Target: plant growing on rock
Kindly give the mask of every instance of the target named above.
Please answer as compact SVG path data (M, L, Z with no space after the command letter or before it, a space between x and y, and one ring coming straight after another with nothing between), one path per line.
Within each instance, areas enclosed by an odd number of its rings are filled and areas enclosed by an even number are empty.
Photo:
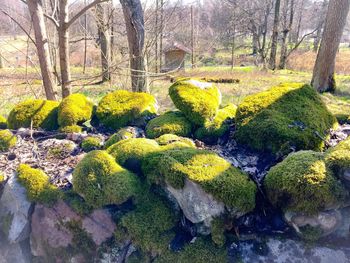
M187 147L196 148L196 146L194 142L191 139L182 137L172 134L165 134L155 139L156 142L161 146L165 146L165 148L169 148L168 149L172 147L174 148L179 147Z
M0 130L0 152L8 151L8 150L16 145L17 139L15 135L9 130Z
M72 126L68 126L62 127L61 126L60 131L64 133L82 133L82 127L78 125L70 125Z
M82 141L81 146L83 150L83 151L88 152L95 150L97 150L101 148L102 144L102 140L98 137L88 136L90 137L87 137Z
M0 115L0 129L6 129L7 127L7 120L4 116Z
M105 143L104 148L107 149L114 144L117 143L122 140L133 138L135 138L135 134L134 134L126 128L122 128L117 132L108 138L108 139Z

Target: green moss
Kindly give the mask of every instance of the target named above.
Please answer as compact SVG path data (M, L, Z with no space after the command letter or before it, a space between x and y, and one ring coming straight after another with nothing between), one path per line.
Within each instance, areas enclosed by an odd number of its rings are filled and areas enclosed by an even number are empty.
M198 139L203 141L207 143L216 143L218 139L226 133L229 129L230 125L229 121L234 119L236 114L237 108L234 104L230 104L225 107L219 110L217 116L213 119L215 120L206 122L204 126L197 129L195 133L195 137Z
M182 137L172 134L165 134L155 139L157 143L161 146L167 146L165 147L169 148L169 146L174 146L174 148L179 146L182 147L187 147L196 148L195 143L190 139Z
M1 172L0 174L0 186L5 180L5 178L3 174Z
M88 152L93 151L91 150L96 150L100 149L102 144L102 140L98 137L88 136L90 137L86 137L82 142L81 146L83 150L83 151Z
M285 84L271 89L267 91L249 96L240 104L237 110L236 121L236 126L237 130L235 135L238 142L249 145L253 149L261 151L270 151L276 154L283 147L288 145L297 149L322 150L324 146L324 141L322 137L326 138L330 128L334 127L337 123L336 118L330 113L318 94L311 86L307 85L302 86Z
M223 219L219 218L214 218L212 222L211 223L211 233L212 241L217 245L220 247L224 246L225 242L226 242L226 238L224 234L225 230L224 222Z
M112 93L106 95L100 102L98 106L96 111L96 115L99 120L103 125L107 127L115 130L128 125L140 118L155 114L157 110L156 101L152 95L144 93L135 93L124 90L119 90Z
M1 115L0 116L0 129L6 129L7 127L7 119Z
M146 129L147 138L148 137L153 139L165 134L172 134L186 137L190 136L192 129L192 125L190 121L180 112L168 112L152 120L147 124Z
M198 80L189 80L184 79L176 82L169 89L169 93L170 97L175 105L179 110L183 112L188 119L195 124L200 125L204 125L208 121L212 121L217 114L219 106L221 102L221 95L217 87L211 84L206 83Z
M60 159L64 159L69 157L74 149L75 148L75 144L73 142L67 141L68 142L56 145L51 146L48 150L47 155L48 158Z
M139 182L137 177L132 173L124 169L115 162L114 158L104 151L93 151L86 154L84 158L77 165L73 173L73 187L75 191L83 197L88 205L97 208L107 205L114 204L121 204L133 196L138 192Z
M47 130L56 130L58 127L57 117L58 107L59 103L55 101L39 100L27 100L23 102L16 105L12 110L9 115L8 120L8 127L11 129L17 129L22 127L26 128L31 127L31 123L33 128L41 128Z
M214 153L209 151L199 150L191 148L182 148L180 149L174 149L150 154L145 158L142 166L143 172L151 183L161 184L165 181L177 189L184 187L186 178L201 185L205 191L211 194L217 199L223 202L229 207L233 207L244 213L253 210L255 206L256 185L250 180L248 176L233 166L228 162Z
M64 201L76 212L80 215L86 215L90 214L93 210L93 207L87 204L85 200L75 192L72 190L68 190L70 191L66 191L63 196Z
M8 151L8 150L16 145L17 139L15 135L9 130L0 130L0 152Z
M82 133L82 127L77 125L71 125L73 126L69 126L61 127L60 130L61 132L66 133Z
M135 138L135 135L126 128L122 128L116 133L111 136L105 143L104 148L106 149L113 145L114 144L122 140L133 138Z
M319 227L315 227L308 225L304 226L299 228L301 237L307 241L311 242L315 242L321 238L323 234L323 230Z
M27 196L30 201L36 202L49 205L53 205L57 200L60 196L60 192L57 187L51 184L49 178L43 171L39 169L35 169L25 164L20 164L17 170L17 174L19 182L26 188L27 192Z
M177 263L222 263L229 262L227 254L226 249L222 248L218 248L213 245L208 239L204 238L198 238L193 244L189 244L185 246L184 250L177 253L168 251L159 257L155 259L154 263L170 263L168 262Z
M333 171L336 176L341 178L341 176L345 171L350 169L350 137L344 141L341 142L336 146L326 151L325 155L325 159L327 166L328 167Z
M91 119L93 111L93 103L87 98L82 94L72 94L67 97L63 99L58 108L58 122L60 127L70 126L74 125L81 124Z
M266 177L264 183L267 195L270 201L274 206L283 210L307 214L312 215L324 210L341 205L346 198L347 194L341 183L334 177L332 172L327 170L323 154L310 151L302 151L289 156L282 162L271 168Z

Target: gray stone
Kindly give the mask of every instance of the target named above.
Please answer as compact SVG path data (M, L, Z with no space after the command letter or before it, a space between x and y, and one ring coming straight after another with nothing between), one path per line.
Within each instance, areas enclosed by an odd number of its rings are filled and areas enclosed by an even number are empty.
M0 242L0 263L30 263L31 256L19 243L11 244L5 242L5 243Z

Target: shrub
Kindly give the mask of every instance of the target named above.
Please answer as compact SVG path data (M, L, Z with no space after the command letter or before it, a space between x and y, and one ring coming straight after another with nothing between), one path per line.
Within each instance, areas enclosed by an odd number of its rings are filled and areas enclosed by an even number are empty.
M177 147L187 147L196 148L195 143L190 139L182 137L172 134L165 134L154 140L161 146L165 146L167 148L172 147L176 148Z
M48 205L53 205L57 200L60 196L60 192L56 186L50 184L50 180L49 176L45 174L42 170L38 169L31 168L31 167L25 164L20 164L17 170L17 174L20 185L21 184L26 188L27 194L28 199L33 202L36 202Z
M7 151L11 148L15 146L17 141L17 139L15 135L9 130L0 130L0 152Z
M100 147L101 149L102 141L99 137L88 136L90 137L86 137L82 142L81 146L83 150L83 151L88 152L95 150L98 150Z
M342 204L346 198L347 194L341 183L334 177L333 173L327 170L323 154L310 151L302 151L290 155L282 162L271 168L266 177L264 183L267 195L270 201L275 207L286 211L302 213L309 215L313 215L321 211L336 207Z
M91 119L93 111L93 103L87 98L82 94L72 94L67 97L63 99L58 108L58 122L61 127L77 125L81 124Z
M291 84L287 84L281 86L275 87L267 91L249 96L240 104L237 110L236 121L236 138L238 142L249 145L253 149L261 151L269 151L276 153L289 146L298 149L322 150L324 146L323 137L328 134L330 128L334 127L337 123L336 119L328 110L318 94L311 86L307 85L302 86Z
M103 125L107 127L115 130L133 123L135 121L144 117L155 114L157 110L156 99L152 95L145 93L137 93L131 92L124 90L118 90L103 97L98 106L96 111L96 115L98 119Z
M0 129L6 129L7 127L7 122L6 118L1 115L0 116Z
M77 125L71 125L73 126L69 126L61 127L60 130L61 132L66 133L82 133L82 127Z
M58 128L57 115L57 111L59 103L55 101L41 100L27 100L20 103L15 106L10 113L8 119L8 127L11 129L17 129L22 127L27 128L31 126L31 122L33 128L41 128L47 130L55 130Z
M250 180L248 176L233 166L228 162L214 153L209 151L199 150L191 148L183 148L179 149L172 149L160 152L149 154L144 160L142 167L144 173L150 182L160 184L165 182L178 189L184 188L186 178L202 186L205 191L213 195L216 199L221 201L230 207L234 207L241 212L245 213L253 210L255 206L256 185Z
M147 138L148 137L153 139L165 134L172 134L186 137L190 136L192 129L192 125L190 121L188 121L186 117L180 112L168 112L158 117L153 119L147 124L146 129Z
M95 208L97 208L112 204L121 204L133 196L138 192L139 183L136 175L124 169L115 162L114 158L104 151L93 151L86 154L84 158L77 165L73 173L73 189L84 198L87 204Z
M135 134L134 134L126 128L122 128L116 133L111 136L105 143L104 148L107 149L114 144L122 140L133 138L135 138Z
M198 139L203 141L207 143L216 143L218 139L224 135L229 129L230 125L229 121L234 119L236 114L237 108L234 104L230 104L225 107L219 110L217 116L213 119L215 120L206 122L204 126L197 129L195 133L195 137Z
M170 97L175 105L189 120L195 124L200 125L204 125L206 121L210 121L213 120L217 113L219 106L221 102L221 95L217 87L212 84L207 83L197 80L183 79L185 80L180 80L173 84L169 89L169 93Z

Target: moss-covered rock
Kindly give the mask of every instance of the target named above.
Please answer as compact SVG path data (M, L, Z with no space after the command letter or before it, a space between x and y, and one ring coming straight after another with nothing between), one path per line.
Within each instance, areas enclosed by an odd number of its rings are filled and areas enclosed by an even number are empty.
M70 126L61 127L60 130L60 131L64 133L82 133L83 130L81 126L77 125L72 125Z
M309 215L313 215L321 211L341 206L345 200L348 194L338 179L334 176L332 172L327 169L323 154L311 151L302 151L290 155L282 162L271 168L266 177L264 183L267 195L271 203L277 208L279 208L286 212L292 212L303 213Z
M0 129L6 129L7 127L7 119L1 115L0 116Z
M203 126L207 121L212 121L217 114L221 100L221 94L217 87L211 84L197 80L191 79L185 79L175 82L169 89L169 94L173 102L178 109L185 114L188 119L195 124Z
M100 149L102 145L102 140L98 137L90 136L88 137L87 137L82 141L81 146L83 150L83 151L88 152L95 150L96 150Z
M7 151L11 148L15 146L17 141L17 139L15 135L9 130L0 130L0 152Z
M0 174L0 186L5 180L5 178L3 174L1 172Z
M104 148L106 149L113 145L113 144L117 143L122 140L130 139L131 138L135 138L135 134L132 132L127 128L122 128L117 132L108 138L108 139L105 143Z
M139 182L136 175L124 169L115 162L114 158L104 151L92 151L85 155L85 156L77 165L73 173L73 189L84 198L88 205L97 208L107 205L114 204L120 204L132 197L138 192Z
M156 142L161 146L166 146L162 148L167 148L186 147L196 148L196 146L194 142L191 139L182 137L172 134L165 134L155 139Z
M27 100L16 105L12 110L9 115L8 120L8 127L11 129L17 129L22 127L27 128L31 126L31 123L33 128L41 128L47 130L56 130L58 127L57 117L58 107L59 103L55 101L41 100Z
M237 108L234 104L230 104L225 107L221 109L219 109L218 113L214 119L213 121L207 121L204 125L204 126L197 129L195 133L195 137L200 140L210 144L212 143L216 143L218 139L224 135L229 129L230 125L230 121L232 122L234 119L236 114Z
M48 205L53 205L57 200L60 196L60 192L57 187L51 184L49 176L45 174L42 170L38 169L31 168L31 167L25 164L21 164L17 170L17 174L19 183L23 185L26 189L28 199L33 202L36 202Z
M157 106L156 99L152 95L145 93L137 93L131 92L124 90L118 90L103 97L98 105L96 112L96 115L98 119L104 126L115 130L126 126L135 122L139 119L155 114L157 110Z
M67 97L63 99L59 106L58 111L58 122L60 127L62 127L82 124L83 123L91 119L93 111L93 105L92 101L88 99L85 95L81 94L72 94Z
M225 243L226 242L226 238L224 234L225 232L225 227L224 222L222 218L214 218L211 223L211 233L212 241L217 245L220 247L222 247Z
M235 135L238 142L249 145L253 149L261 151L269 151L276 153L287 147L292 147L298 150L302 149L309 150L322 150L324 146L324 142L323 138L327 137L330 128L334 127L337 123L336 118L330 113L318 94L310 85L285 84L271 89L267 91L249 96L238 106L236 117L236 124L237 130Z
M165 182L169 184L176 189L183 189L186 178L200 185L206 192L211 194L218 200L242 213L246 213L253 210L255 206L256 185L250 180L248 176L233 166L228 162L214 153L209 151L199 150L191 148L183 148L177 149L167 150L150 154L145 158L142 167L144 174L151 183L161 184Z
M192 129L192 125L190 121L180 112L176 111L177 112L168 112L160 116L153 119L147 124L146 129L147 138L148 137L153 139L165 134L172 134L180 136L186 137L190 136Z

